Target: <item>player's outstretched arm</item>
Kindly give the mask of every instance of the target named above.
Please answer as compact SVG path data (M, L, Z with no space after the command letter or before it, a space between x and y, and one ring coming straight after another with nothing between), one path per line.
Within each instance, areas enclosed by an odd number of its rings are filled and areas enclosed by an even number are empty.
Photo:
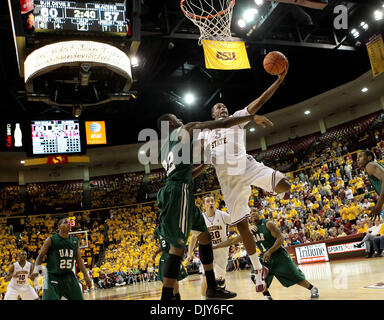
M84 275L84 279L89 290L92 286L92 282L90 278L87 270L84 264L83 260L81 256L80 248L77 249L76 257L76 261L78 265L80 270L83 274Z
M32 275L35 276L38 274L41 267L41 263L42 263L51 245L51 239L49 236L45 241L35 262L34 270Z
M241 235L238 235L238 236L231 238L230 238L223 242L217 245L213 246L213 249L224 248L224 247L228 247L232 245L243 241Z
M276 225L276 224L269 220L266 224L267 229L270 231L272 236L276 239L274 245L264 253L263 258L263 262L267 262L270 258L273 252L277 250L282 246L284 242L284 238L280 230Z
M282 74L278 75L278 79L259 97L250 103L247 107L247 109L250 114L254 114L271 98L278 88L283 81L288 71L288 65L286 69Z
M371 218L380 218L380 213L381 213L384 202L384 170L380 165L375 162L371 162L366 165L366 170L368 174L373 176L380 180L382 183L381 191L379 197L379 198L376 204L371 210Z
M11 280L14 273L14 266L12 263L9 267L8 273L5 277L5 279L4 277L5 282L9 282Z
M190 136L193 134L193 130L203 130L208 129L210 130L224 128L229 128L240 124L249 122L250 121L254 121L259 124L261 118L263 118L264 122L261 126L265 127L265 123L273 126L273 123L265 117L253 115L246 115L248 116L233 117L229 117L224 119L214 120L202 122L195 122L189 123L184 126L184 129L187 130Z

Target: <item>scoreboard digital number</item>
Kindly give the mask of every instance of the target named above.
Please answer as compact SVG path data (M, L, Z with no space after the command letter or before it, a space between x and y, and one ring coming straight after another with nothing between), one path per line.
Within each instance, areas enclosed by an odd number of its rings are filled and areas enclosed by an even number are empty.
M61 1L43 0L34 0L35 31L63 31L94 32L103 32L123 34L127 34L127 27L125 3L110 3L88 2Z

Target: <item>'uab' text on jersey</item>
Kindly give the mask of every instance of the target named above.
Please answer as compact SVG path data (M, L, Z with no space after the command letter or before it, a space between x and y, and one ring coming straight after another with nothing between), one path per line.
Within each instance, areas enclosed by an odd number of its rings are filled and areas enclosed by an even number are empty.
M368 174L368 178L372 186L375 190L378 195L380 195L382 186L382 184L381 180L375 177ZM375 162L379 165L384 168L384 165L378 162Z
M51 236L51 245L47 253L47 269L48 273L58 274L62 274L72 272L74 265L76 257L78 246L79 239L71 235L67 238L63 238L57 233Z
M192 146L192 142L189 140L184 143L179 140L179 138L185 131L180 127L175 129L174 129L162 144L160 158L161 156L161 162L167 174L167 181L175 181L188 183L192 183L193 157Z
M205 133L205 148L209 148L209 153L211 158L211 162L215 165L216 170L224 169L226 165L234 165L238 161L246 157L245 134L244 126L248 123L243 123L229 128L215 129ZM250 115L246 107L245 108L234 113L231 117L238 117Z
M211 236L213 246L223 242L227 240L227 225L231 224L231 219L229 215L229 214L219 210L215 210L215 214L211 217L207 216L206 212L203 213L203 215L206 225Z
M257 225L257 232L251 231L255 239L257 247L258 247L262 254L262 255L273 246L276 240L266 226L266 223L269 221L265 219L261 219ZM275 251L272 255L283 250L286 250L282 247L281 247Z

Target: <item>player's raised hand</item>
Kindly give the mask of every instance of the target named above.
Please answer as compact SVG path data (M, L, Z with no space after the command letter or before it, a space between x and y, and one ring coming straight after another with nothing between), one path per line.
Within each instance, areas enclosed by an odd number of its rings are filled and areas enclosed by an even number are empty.
M286 76L288 72L289 66L289 62L287 62L287 66L284 72L278 75L278 79L282 81Z
M272 126L274 125L269 119L263 116L255 115L253 116L253 120L255 123L263 128L266 128L266 124Z

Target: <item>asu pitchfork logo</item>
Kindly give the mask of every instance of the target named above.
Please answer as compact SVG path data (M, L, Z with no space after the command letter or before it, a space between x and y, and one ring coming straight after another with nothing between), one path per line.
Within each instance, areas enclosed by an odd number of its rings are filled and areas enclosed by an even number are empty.
M236 53L234 52L222 52L218 51L216 55L216 58L222 60L227 61L231 61L236 60Z

